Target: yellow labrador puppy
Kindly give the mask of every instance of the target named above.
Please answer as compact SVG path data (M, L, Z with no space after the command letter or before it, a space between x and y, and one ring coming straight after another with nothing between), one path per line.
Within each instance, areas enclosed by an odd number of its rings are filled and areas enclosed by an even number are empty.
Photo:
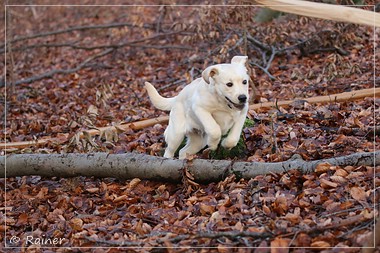
M229 64L219 64L208 67L202 73L202 77L195 80L184 88L177 96L170 98L163 98L149 82L144 82L149 96L154 106L159 109L170 111L169 123L164 134L167 147L163 157L172 158L186 135L187 143L179 152L179 159L184 159L188 155L195 154L207 145L209 149L214 150L217 148L222 136L228 133L227 137L223 139L221 146L229 149L237 145L248 110L248 82L250 78L246 68L247 56L234 56Z

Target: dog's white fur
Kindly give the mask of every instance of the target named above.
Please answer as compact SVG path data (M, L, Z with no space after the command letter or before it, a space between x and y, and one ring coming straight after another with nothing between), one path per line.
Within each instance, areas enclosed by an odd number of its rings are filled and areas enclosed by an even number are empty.
M231 64L221 64L210 66L203 71L202 77L195 80L184 88L177 96L170 98L163 98L149 82L145 82L145 86L152 102L155 107L162 110L170 110L169 124L164 134L167 145L165 152L164 157L172 158L186 135L187 143L179 152L179 159L184 159L188 155L195 154L207 145L209 149L213 150L217 149L219 143L222 135L229 133L227 137L223 139L221 146L229 149L237 145L241 133L248 109L248 83L250 79L245 66L248 56L236 56L231 59Z

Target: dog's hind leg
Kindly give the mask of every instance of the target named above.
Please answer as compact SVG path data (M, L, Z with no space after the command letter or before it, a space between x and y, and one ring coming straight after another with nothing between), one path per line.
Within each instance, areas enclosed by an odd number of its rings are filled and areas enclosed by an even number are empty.
M165 140L167 144L167 146L165 150L164 157L169 158L173 158L176 151L179 147L183 140L185 136L185 131L186 131L184 122L185 120L183 119L184 111L183 107L179 106L175 107L174 107L170 113L170 117L169 124L166 130L165 131Z
M179 152L179 159L185 159L186 157L186 155L190 155L195 154L199 151L204 147L207 145L205 138L203 136L196 133L189 133L187 136L187 142L185 146Z

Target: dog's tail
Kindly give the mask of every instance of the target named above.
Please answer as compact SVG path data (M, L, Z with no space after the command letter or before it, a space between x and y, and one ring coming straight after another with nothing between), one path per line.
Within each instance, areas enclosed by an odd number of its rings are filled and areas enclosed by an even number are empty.
M159 109L168 111L171 110L173 102L175 98L176 97L169 98L165 98L160 95L152 84L148 82L145 82L145 87L152 102L155 107Z

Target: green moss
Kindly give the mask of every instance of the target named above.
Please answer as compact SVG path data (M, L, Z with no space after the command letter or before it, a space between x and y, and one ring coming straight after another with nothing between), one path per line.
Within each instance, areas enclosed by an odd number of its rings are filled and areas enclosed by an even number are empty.
M278 18L282 13L278 11L273 10L268 8L261 8L255 17L255 21L260 22L258 23L263 23L272 21L274 19Z
M245 128L252 127L256 124L255 123L253 120L246 118L245 122L243 126L243 130Z
M246 147L244 139L242 135L241 134L239 141L236 146L231 149L227 149L223 148L219 143L217 150L213 151L210 152L210 159L220 160L237 158L243 158L246 154ZM243 129L249 127L253 127L255 123L254 124L254 120L246 119L244 125L243 124ZM186 139L185 137L180 146L175 153L175 157L178 157L179 153L179 150L183 148L186 144ZM227 134L222 137L222 141L227 135L229 134Z
M234 158L243 158L246 154L246 148L245 141L242 134L241 134L240 138L236 146L231 149L226 149L219 145L217 150L213 151L210 152L210 158L213 159L217 160L221 160L229 158L233 159ZM253 127L254 125L254 121L252 120L247 118L243 126L243 129L249 127ZM224 136L223 135L222 140L228 135L228 134Z

